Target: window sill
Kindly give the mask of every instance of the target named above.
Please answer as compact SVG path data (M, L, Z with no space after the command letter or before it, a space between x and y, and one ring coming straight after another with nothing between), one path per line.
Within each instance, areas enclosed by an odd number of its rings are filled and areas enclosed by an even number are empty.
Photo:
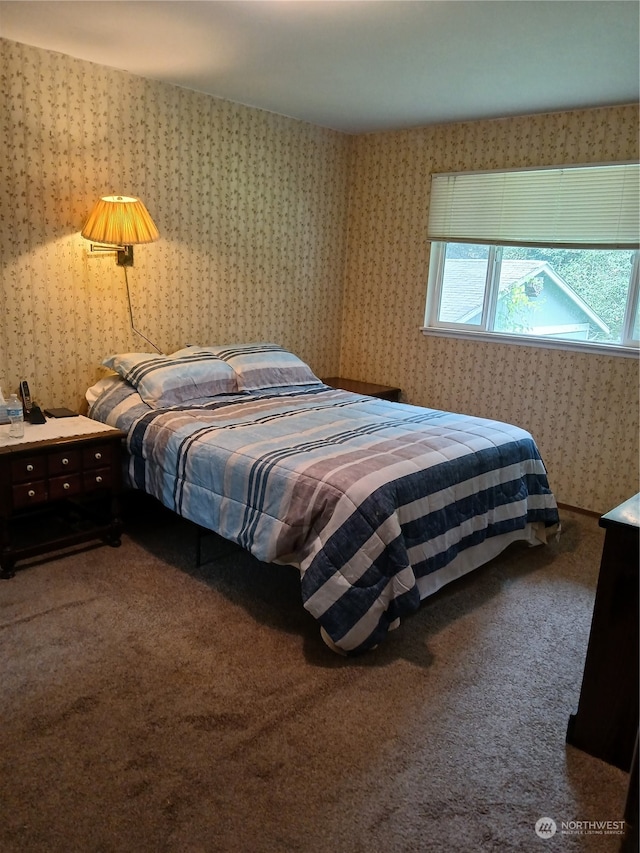
M638 358L639 352L638 348L621 346L621 345L598 343L588 343L581 341L562 340L537 337L525 337L482 331L463 330L444 328L421 327L421 331L424 335L513 345L564 350L602 355L611 355L629 358Z

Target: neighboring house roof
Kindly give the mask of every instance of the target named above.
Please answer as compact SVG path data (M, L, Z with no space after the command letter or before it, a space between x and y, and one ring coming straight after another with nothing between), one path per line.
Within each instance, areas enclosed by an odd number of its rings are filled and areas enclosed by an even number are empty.
M466 322L482 310L487 264L485 259L448 259L445 266L441 308L441 316L452 322ZM589 320L607 334L610 330L606 324L570 286L565 280L558 276L547 261L503 260L501 264L500 293L505 292L513 286L527 281L539 275L545 275L576 304Z

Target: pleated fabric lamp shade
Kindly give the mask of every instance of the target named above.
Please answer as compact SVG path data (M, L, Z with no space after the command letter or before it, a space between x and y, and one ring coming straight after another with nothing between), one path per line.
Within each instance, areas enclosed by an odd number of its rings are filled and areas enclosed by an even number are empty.
M105 196L98 200L91 212L81 232L82 237L91 242L91 251L115 253L117 266L123 267L131 326L133 330L159 352L160 348L136 328L126 267L133 267L133 245L153 242L159 238L159 232L144 204L138 198L122 196Z
M143 202L136 198L123 196L105 196L97 201L80 234L86 239L98 243L116 246L128 246L153 242L159 238L158 230Z

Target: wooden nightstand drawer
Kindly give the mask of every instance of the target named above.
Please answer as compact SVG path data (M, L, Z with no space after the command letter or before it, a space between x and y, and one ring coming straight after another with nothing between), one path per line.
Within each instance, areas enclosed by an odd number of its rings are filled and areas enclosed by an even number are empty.
M66 472L76 471L80 470L80 465L81 455L78 450L68 449L61 452L48 453L48 471L49 475L53 475L62 474Z
M49 480L49 496L51 500L58 500L82 493L82 477L79 471L66 476L52 477Z
M82 461L84 470L88 468L110 466L112 458L112 447L108 444L103 444L88 448L83 449Z
M88 492L111 487L112 478L111 473L111 468L96 468L98 469L85 470L83 474L83 482L84 490Z
M42 456L30 456L18 459L11 463L11 479L13 483L26 482L42 479L46 476L46 457Z
M29 506L45 502L49 500L47 485L45 481L37 481L14 485L12 490L13 500L13 504L16 509L22 509Z

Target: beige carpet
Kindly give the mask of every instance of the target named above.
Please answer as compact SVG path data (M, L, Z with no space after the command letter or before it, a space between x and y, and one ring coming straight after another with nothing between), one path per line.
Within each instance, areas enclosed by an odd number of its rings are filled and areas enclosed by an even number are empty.
M435 595L376 651L357 659L341 659L323 646L315 621L302 609L297 572L287 567L264 566L215 536L203 541L203 554L215 559L195 570L195 528L152 505L140 516L132 503L121 549L102 547L31 566L0 585L0 847L1 853L165 853L374 853L512 851L618 851L620 836L562 834L561 821L620 820L623 810L628 775L564 744L568 718L577 706L603 537L595 519L564 512L561 542L535 549L514 546L492 563ZM538 838L533 826L543 816L555 819L559 831L549 840Z

